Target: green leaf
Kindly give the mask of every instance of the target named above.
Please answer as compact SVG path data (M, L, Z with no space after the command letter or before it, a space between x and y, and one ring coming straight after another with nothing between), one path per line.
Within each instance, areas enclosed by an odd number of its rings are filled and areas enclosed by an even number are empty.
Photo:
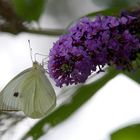
M121 129L117 131L112 134L111 135L111 140L140 140L140 124L133 124L135 125L131 125L127 127Z
M15 11L17 14L18 15L25 20L30 21L34 20L38 20L43 11L45 3L45 0L12 0L13 8L14 6Z
M65 104L56 109L53 113L49 115L40 121L24 136L22 140L25 140L27 137L32 136L34 140L38 139L38 138L44 134L43 130L43 126L44 128L45 124L49 124L50 126L55 127L55 126L69 118L74 112L78 109L87 101L100 89L110 80L115 77L118 73L113 69L112 69L108 71L108 73L103 76L103 77L96 81L90 84L86 85L83 86L78 89L74 94L70 103L69 104Z
M132 72L125 72L122 74L124 74L139 84L140 84L140 69L138 69Z
M121 7L135 5L140 1L138 0L103 0L105 1L101 0L91 0L96 4L101 6L112 7L119 7L117 6Z
M116 15L119 15L120 11L122 10L122 7L108 8L109 9L101 10L101 11L93 12L86 15L84 15L88 17L93 17L98 15L110 15L110 16L116 16ZM124 10L124 9L123 9ZM84 16L83 17L84 17Z
M140 84L140 54L137 54L137 59L136 60L132 62L132 66L134 67L134 70L129 72L121 72L124 74L139 84Z

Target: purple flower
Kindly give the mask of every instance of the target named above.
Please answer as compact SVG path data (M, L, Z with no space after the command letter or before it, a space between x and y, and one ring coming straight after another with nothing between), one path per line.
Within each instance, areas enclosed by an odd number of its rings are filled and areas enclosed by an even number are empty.
M97 16L95 20L93 21L85 17L81 19L74 25L70 28L68 34L62 35L56 43L54 43L53 48L50 50L48 67L50 76L53 78L57 86L61 87L65 84L66 85L73 84L84 83L88 77L92 72L97 70L97 66L99 68L98 72L103 71L102 68L106 65L115 65L117 69L126 70L131 70L133 69L132 65L132 61L136 59L137 53L140 49L140 42L138 38L134 35L133 35L135 27L132 28L133 23L137 20L137 18L123 13L120 17L106 16Z
M85 81L91 73L91 60L87 53L79 46L80 47L73 46L72 39L70 35L63 35L65 36L61 36L59 40L55 43L53 47L50 51L48 67L50 76L53 78L56 83L56 85L62 87L62 85L65 83L67 85L75 83L75 84L80 83L84 83Z
M140 43L138 38L137 38L133 35L127 30L125 30L122 34L118 33L112 34L112 37L109 42L108 55L108 64L113 64L118 68L122 70L130 70L134 69L132 67L132 61L136 59L137 55L136 57L137 52L140 50Z

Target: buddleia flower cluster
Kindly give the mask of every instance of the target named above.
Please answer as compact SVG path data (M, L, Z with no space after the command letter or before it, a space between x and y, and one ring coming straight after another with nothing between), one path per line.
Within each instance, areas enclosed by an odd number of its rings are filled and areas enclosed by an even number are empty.
M122 13L119 17L109 16L97 16L95 20L91 20L86 17L81 19L74 25L69 29L67 34L60 36L59 40L54 43L52 49L50 50L49 57L48 68L51 78L53 78L57 86L61 87L64 85L69 85L73 84L84 83L87 79L91 73L97 71L98 73L102 71L105 65L114 65L117 69L122 70L132 70L133 68L132 62L137 58L137 54L140 50L140 41L136 34L136 29L137 31L136 25L138 21L138 16L133 15L125 13Z

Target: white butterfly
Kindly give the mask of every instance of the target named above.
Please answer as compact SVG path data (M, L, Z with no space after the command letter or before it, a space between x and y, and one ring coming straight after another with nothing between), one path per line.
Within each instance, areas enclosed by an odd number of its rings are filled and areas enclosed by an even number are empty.
M0 96L0 110L5 111L16 111L20 110L24 112L28 117L34 118L38 118L42 117L46 115L55 107L56 103L56 97L55 92L50 82L46 76L45 73L45 71L42 65L40 65L37 61L33 62L33 67L27 69L19 74L8 83L5 88L1 91Z

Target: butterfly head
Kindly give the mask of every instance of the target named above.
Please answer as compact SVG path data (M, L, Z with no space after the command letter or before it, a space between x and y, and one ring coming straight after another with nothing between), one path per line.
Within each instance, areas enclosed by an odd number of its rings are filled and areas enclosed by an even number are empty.
M34 61L33 64L33 69L39 70L44 72L44 70L43 66L36 61Z

